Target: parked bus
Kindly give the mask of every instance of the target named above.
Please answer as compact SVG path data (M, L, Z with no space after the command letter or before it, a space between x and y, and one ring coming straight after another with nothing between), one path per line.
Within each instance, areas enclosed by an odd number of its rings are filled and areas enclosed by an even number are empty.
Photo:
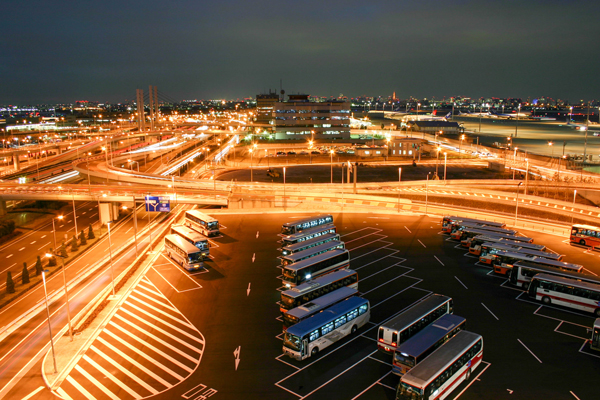
M470 379L472 371L480 365L483 355L483 338L477 334L463 330L434 352L425 360L402 377L397 388L396 400L429 400L445 398L457 388L459 384Z
M282 292L280 298L279 304L281 313L307 303L327 294L342 287L349 287L358 290L358 272L348 269L343 269L336 272L330 273Z
M434 294L420 301L397 316L379 326L377 339L378 349L386 353L393 353L399 345L405 342L426 327L443 315L453 313L453 303L452 298L438 294Z
M197 232L189 228L184 225L171 225L171 234L176 234L178 235L201 250L201 255L203 259L208 257L210 253L208 240Z
M576 243L581 245L594 247L600 245L600 227L598 227L587 225L581 225L577 224L572 226L571 230L570 239L570 243Z
M482 225L482 224L467 222L463 222L454 228L452 232L453 233L460 230L471 229L480 229L494 233L497 233L505 235L515 235L519 232L511 229Z
M447 314L442 316L438 319L398 347L394 353L392 373L402 376L422 361L459 332L465 328L466 319L462 317L451 314Z
M281 236L287 236L299 233L308 229L311 229L316 227L333 223L333 219L332 215L327 215L317 216L291 222L286 223L282 225Z
M340 241L340 235L335 233L328 233L321 236L291 245L279 248L283 256L303 251L315 246L316 246L332 241Z
M596 317L600 317L600 284L592 283L564 277L546 274L537 274L531 280L528 290L528 295L532 298L539 300L548 305L553 304L587 312L594 313Z
M533 239L532 238L509 235L487 231L480 229L471 228L464 230L455 232L451 234L452 239L460 241L462 246L466 247L470 247L471 242L473 238L480 235L484 235L493 237L498 238L503 238L516 241L523 242L532 243Z
M185 217L184 224L189 227L199 232L208 237L213 236L219 235L219 225L218 220L197 210L190 210L185 212Z
M495 254L499 251L514 252L536 257L546 258L553 260L562 261L564 255L549 252L533 250L521 247L517 247L510 245L494 242L486 242L481 245L480 256L480 262L487 264L491 264Z
M179 236L174 234L165 235L165 248L168 256L179 264L184 268L189 271L197 270L203 267L201 263L202 259L201 250L196 247Z
M590 340L590 348L593 350L600 351L600 318L596 318L594 322L593 328L591 330L591 334L592 336Z
M482 225L493 227L503 228L507 227L505 223L489 221L485 221L485 220L453 216L444 216L442 220L442 232L449 233L453 230L453 226L460 224L461 222L465 222L476 223Z
M283 276L282 283L289 288L293 287L327 273L346 268L349 266L350 257L349 252L345 249L332 250L309 259L303 260L297 263L288 265L283 268Z
M310 240L323 235L328 234L336 233L336 226L332 225L326 225L315 228L314 229L306 230L298 234L286 236L282 236L281 243L282 247L289 246L298 243Z
M512 265L514 266L508 274L509 278L509 282L513 285L527 289L532 277L539 273L541 273L578 279L594 283L600 283L600 278L590 275L567 269L565 269L539 264L527 261L519 261Z
M539 244L535 244L526 242L519 240L514 240L507 237L503 237L483 235L477 235L472 238L470 243L469 252L470 254L479 255L481 254L481 245L484 243L496 243L510 246L539 251L546 251L546 246ZM519 239L524 237L515 237Z
M536 256L515 251L509 251L499 250L491 254L480 257L480 262L493 265L494 272L504 275L508 274L508 271L511 270L514 264L519 261L526 261L541 265L549 266L560 269L578 272L582 271L583 267L579 265L568 263L554 259L552 259Z
M355 332L370 320L370 305L368 300L358 297L351 297L303 321L288 328L284 335L283 346L283 353L297 360L303 360L311 356L315 356L319 351L323 350L343 337Z
M344 286L314 300L292 309L283 313L282 317L283 321L283 330L286 331L289 327L302 321L324 310L331 306L358 294L358 290Z
M305 250L301 252L294 253L286 256L279 256L281 262L281 266L284 266L299 262L335 249L344 249L345 247L343 242L337 241L330 241L314 247Z

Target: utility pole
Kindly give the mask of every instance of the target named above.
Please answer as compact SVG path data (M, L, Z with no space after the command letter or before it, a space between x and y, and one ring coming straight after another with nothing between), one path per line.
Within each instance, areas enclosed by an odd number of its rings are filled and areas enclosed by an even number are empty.
M154 109L153 92L151 84L149 87L149 99L150 125L150 130L154 132Z

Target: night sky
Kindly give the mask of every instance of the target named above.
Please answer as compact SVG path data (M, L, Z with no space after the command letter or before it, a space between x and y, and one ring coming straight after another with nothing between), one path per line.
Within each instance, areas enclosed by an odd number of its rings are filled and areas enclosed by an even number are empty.
M328 96L391 95L394 90L398 97L437 98L459 95L473 97L547 97L575 100L597 98L600 84L600 1L403 1L260 1L193 1L189 0L155 1L24 1L8 0L0 3L2 18L0 24L0 104L29 104L93 100L103 102L120 102L135 99L135 90L153 85L166 97L174 100L254 97L271 89L279 90L280 78L286 92Z

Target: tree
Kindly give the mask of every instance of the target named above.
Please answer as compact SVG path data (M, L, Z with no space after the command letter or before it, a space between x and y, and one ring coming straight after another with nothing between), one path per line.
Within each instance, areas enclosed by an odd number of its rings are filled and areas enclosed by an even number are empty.
M95 238L94 232L93 231L91 223L89 226L87 239L91 239L90 240Z
M7 272L7 276L6 289L7 293L12 294L10 293L15 293L15 285L13 280L12 277L11 271L9 271Z
M22 280L22 284L25 284L30 283L29 272L27 268L27 263L25 262L23 263Z
M50 256L48 263L48 266L56 266L57 264L56 258L54 256L53 249L51 248L50 247L49 254L51 254L51 258Z
M72 238L71 245L71 251L74 252L78 250L79 248L77 241L76 235L74 234Z
M37 259L35 266L36 275L38 276L41 275L43 267L42 266L41 260L39 255L38 254Z
M66 250L66 245L64 241L64 239L60 248L59 255L60 256L64 258L68 257L68 254Z
M79 234L80 239L80 243L82 246L87 244L87 242L84 231L82 228L80 235Z

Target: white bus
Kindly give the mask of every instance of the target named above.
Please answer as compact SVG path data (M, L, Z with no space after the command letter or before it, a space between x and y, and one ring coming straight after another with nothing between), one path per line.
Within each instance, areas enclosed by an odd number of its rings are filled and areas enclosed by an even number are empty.
M185 212L185 217L184 224L189 227L199 232L208 237L213 236L219 235L219 225L218 220L197 210L190 210Z
M282 292L280 297L279 306L282 313L293 308L300 306L340 288L346 286L354 289L358 289L358 272L348 269L343 269L336 272L330 273Z
M315 237L315 238L300 242L292 245L286 246L279 248L283 256L303 251L315 246L316 246L332 241L340 241L340 235L335 233L328 233L321 236Z
M437 294L433 294L420 301L397 316L380 325L377 339L378 349L389 354L394 352L400 344L406 341L436 320L443 315L453 313L453 303L452 298Z
M351 297L303 321L288 328L284 335L283 346L283 353L297 360L303 360L311 356L317 355L321 351L345 336L355 332L370 320L370 305L368 300L358 297Z
M288 265L302 261L307 259L327 252L332 250L345 248L344 243L339 241L329 241L318 246L312 247L305 250L301 252L294 253L286 256L281 256L277 257L280 258L282 267Z
M179 236L174 234L165 235L165 248L168 256L188 271L194 271L202 268L202 259L201 250L196 247Z
M590 348L593 350L600 351L600 318L596 318L594 322L593 327L591 330L591 334L592 336L590 340Z
M297 307L283 313L282 317L283 321L283 331L286 331L289 327L302 321L314 315L331 306L358 294L358 290L345 286L298 307Z
M594 313L596 317L600 317L600 284L585 282L580 280L546 274L537 274L532 279L529 286L528 291L529 296L547 305L553 304L587 312Z
M333 219L332 215L326 215L311 217L299 220L293 222L289 222L282 225L282 229L280 235L285 236L296 234L308 229L311 229L316 227L333 223Z
M184 225L171 225L171 234L176 234L178 235L201 250L201 254L203 259L208 257L210 253L209 248L210 247L207 239L196 231L191 229Z
M293 287L327 273L346 268L349 266L350 259L349 252L345 249L335 249L303 261L283 267L283 276L282 283L289 288Z
M507 227L505 223L489 221L478 219L468 218L464 217L450 216L444 216L442 220L442 232L449 233L453 230L454 226L460 225L462 223L473 223L485 226L489 226L494 227L503 228Z
M447 397L457 388L459 384L470 379L472 371L480 365L483 355L483 338L477 334L463 330L434 352L426 359L402 377L397 388L396 400L426 400L443 399Z
M511 251L501 250L496 250L494 251L490 251L486 256L480 256L480 262L492 265L495 272L500 274L505 275L510 271L515 263L519 261L525 261L541 265L548 266L564 270L579 272L583 271L583 266L560 261L555 257L549 258L528 254L520 251L510 250Z
M581 273L578 264L577 269L568 268L570 266L563 267L559 265L553 266L526 261L516 261L513 265L508 274L509 278L509 282L513 285L527 289L532 277L539 273L568 277L572 277L578 279L595 282L596 278L594 276Z
M546 251L546 246L538 244L529 243L518 240L514 240L504 237L489 236L483 235L479 235L474 237L473 237L470 243L469 252L470 254L479 255L481 254L481 245L484 243L496 243L510 246L539 251Z
M282 236L281 243L283 247L310 240L323 235L334 233L336 233L336 227L332 224L328 224L315 228L307 230L297 234L292 235Z
M452 231L453 233L457 230L480 229L483 230L488 231L495 234L512 235L517 235L518 231L512 229L508 229L504 227L490 226L478 223L472 222L463 222Z

